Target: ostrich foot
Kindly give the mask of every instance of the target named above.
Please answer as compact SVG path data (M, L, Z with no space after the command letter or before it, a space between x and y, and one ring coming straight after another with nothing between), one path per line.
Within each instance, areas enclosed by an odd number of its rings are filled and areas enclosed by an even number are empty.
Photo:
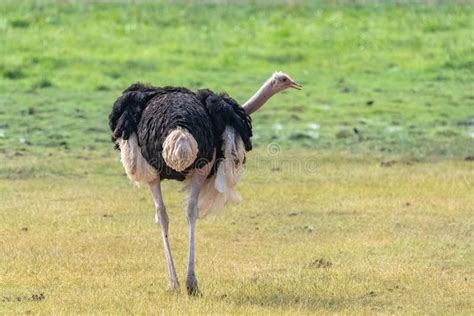
M187 292L189 296L202 296L202 294L198 287L197 278L196 280L195 276L191 276L193 277L188 277L186 281L186 286Z
M172 293L179 293L180 287L179 288L179 283L177 282L170 282L167 289L167 292Z

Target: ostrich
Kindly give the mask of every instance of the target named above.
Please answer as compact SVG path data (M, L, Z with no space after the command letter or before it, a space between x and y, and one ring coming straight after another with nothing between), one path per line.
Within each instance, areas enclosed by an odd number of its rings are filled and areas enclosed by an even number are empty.
M237 204L240 199L236 191L236 185L245 162L245 152L251 150L252 125L250 115L259 109L273 95L288 88L302 88L291 77L281 72L275 72L242 107L233 99L226 94L217 94L207 89L199 90L195 93L185 88L177 87L154 87L136 83L127 88L115 102L109 118L109 123L112 133L112 140L120 151L122 164L129 178L137 183L147 183L151 192L156 210L155 222L160 225L169 278L169 290L180 289L168 238L169 220L163 200L160 183L164 179L183 181L188 192L187 211L189 238L189 251L186 280L186 287L189 295L195 295L200 293L195 273L195 226L197 219L217 212L229 203Z

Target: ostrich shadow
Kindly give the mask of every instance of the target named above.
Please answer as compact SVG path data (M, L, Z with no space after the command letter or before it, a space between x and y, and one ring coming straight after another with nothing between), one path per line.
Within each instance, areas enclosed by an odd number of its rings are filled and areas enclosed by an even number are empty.
M270 285L259 287L259 291L253 291L250 293L245 290L247 283L241 284L238 291L219 295L214 298L218 301L240 306L246 306L250 305L264 307L272 307L276 308L281 307L297 308L300 311L305 310L309 312L323 309L334 312L342 311L349 306L360 305L369 305L375 295L364 294L356 297L340 297L324 293L317 295L312 295L302 292L291 292L283 291L281 287Z

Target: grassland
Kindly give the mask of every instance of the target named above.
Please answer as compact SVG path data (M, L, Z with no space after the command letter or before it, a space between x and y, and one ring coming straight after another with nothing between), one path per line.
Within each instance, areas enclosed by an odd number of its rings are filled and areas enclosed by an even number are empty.
M308 313L325 314L332 313L473 314L472 200L474 171L469 162L436 162L380 167L377 159L355 159L351 156L317 155L308 152L284 153L274 156L257 151L250 155L248 169L241 190L244 200L238 207L227 209L223 215L212 221L199 221L197 232L197 272L204 295L199 298L188 298L185 293L173 295L166 292L167 275L158 228L154 225L152 204L147 190L132 188L125 179L115 159L105 159L102 173L90 172L90 162L77 163L69 176L51 176L32 179L0 181L2 205L0 215L1 259L0 312L89 313L93 312L172 313ZM181 281L185 272L187 236L182 199L178 183L166 182L164 192L172 222L170 236Z
M112 102L125 87L138 80L159 85L169 84L226 91L243 103L273 71L282 69L306 86L301 93L289 92L276 98L254 117L256 145L277 142L282 146L401 153L422 159L428 156L461 157L472 153L474 130L474 96L472 87L474 66L472 36L474 9L470 4L408 5L336 5L331 3L286 5L190 4L173 5L163 2L133 5L126 1L114 4L78 2L72 5L65 1L7 1L0 6L0 122L2 126L0 151L11 153L15 151L42 152L46 146L58 150L97 147L97 142L107 142L106 118Z
M467 1L408 4L398 1L313 2L299 1L213 3L209 1L173 2L128 1L98 2L4 0L0 5L0 313L135 313L188 314L202 313L313 314L474 314L474 275L473 226L474 164L464 158L474 156L474 49L473 45L474 7ZM249 154L247 171L239 188L244 202L211 221L199 221L197 232L197 274L204 296L196 298L166 293L166 272L159 231L154 224L152 203L147 189L133 187L125 177L110 142L106 119L113 101L127 85L138 80L159 85L168 84L225 91L243 102L272 71L282 69L304 85L303 92L290 91L272 99L253 119L256 149ZM183 204L178 183L165 182L165 200L171 219L171 242L181 282L184 276L187 238Z

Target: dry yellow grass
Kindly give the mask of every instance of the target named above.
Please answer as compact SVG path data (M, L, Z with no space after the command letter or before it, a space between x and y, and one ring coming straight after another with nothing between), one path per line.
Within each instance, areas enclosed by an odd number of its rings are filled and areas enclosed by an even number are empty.
M60 165L54 165L54 157L33 162L7 160L0 173L0 313L126 313L188 314L193 313L271 313L292 314L296 312L324 314L336 313L473 314L473 221L474 171L472 162L450 161L415 163L395 162L389 167L380 167L380 159L352 157L348 154L332 155L309 152L268 154L253 151L249 156L247 172L240 186L243 202L212 221L199 221L197 232L197 275L204 296L190 299L185 293L173 294L166 293L167 277L159 230L155 225L152 201L146 188L134 188L123 175L116 158L98 158L94 161L65 158ZM187 236L182 196L178 191L179 184L167 181L164 185L165 199L171 219L171 243L181 282L185 272ZM54 176L55 168L65 172Z

